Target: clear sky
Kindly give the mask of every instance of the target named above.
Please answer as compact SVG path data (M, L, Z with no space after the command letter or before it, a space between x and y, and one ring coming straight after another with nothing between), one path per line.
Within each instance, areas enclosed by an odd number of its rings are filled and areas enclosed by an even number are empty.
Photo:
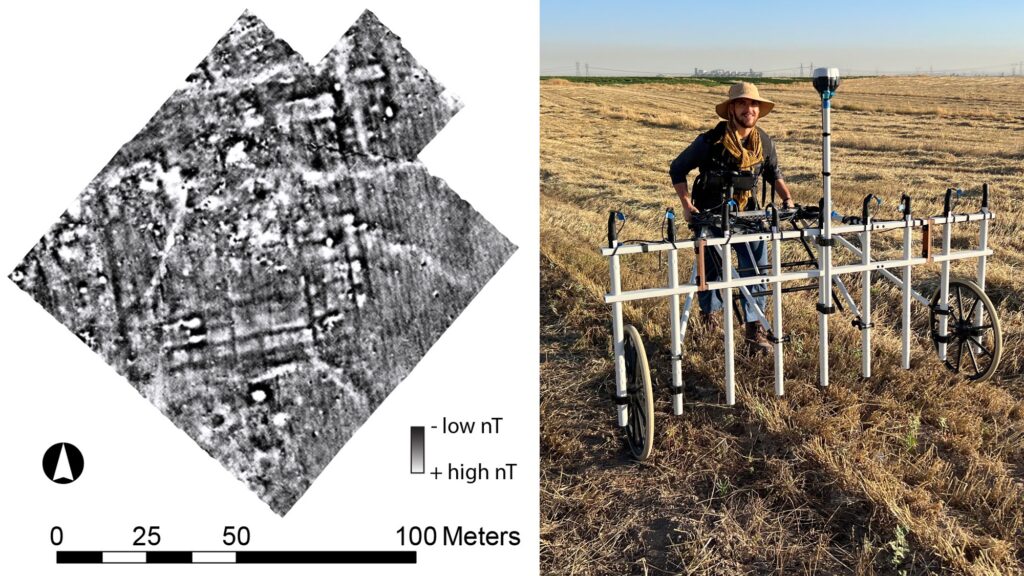
M780 1L770 2L695 0L639 0L632 2L608 0L541 0L541 73L547 75L573 75L578 61L582 71L589 62L591 75L678 73L692 74L694 68L763 71L770 75L799 74L799 65L836 66L847 74L941 72L1009 74L1024 58L1024 0L932 1L867 0L838 2Z

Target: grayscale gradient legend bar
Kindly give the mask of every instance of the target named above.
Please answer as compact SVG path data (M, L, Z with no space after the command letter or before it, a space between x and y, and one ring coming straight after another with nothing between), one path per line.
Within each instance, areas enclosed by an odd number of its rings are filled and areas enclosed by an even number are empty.
M422 426L412 426L410 439L411 451L411 466L410 470L412 474L425 474L425 428Z

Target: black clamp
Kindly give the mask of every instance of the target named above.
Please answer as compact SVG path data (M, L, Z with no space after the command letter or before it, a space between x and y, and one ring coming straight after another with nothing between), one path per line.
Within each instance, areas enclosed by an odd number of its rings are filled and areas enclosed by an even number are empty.
M670 393L674 395L676 394L680 394L680 395L684 393L684 386L678 386L678 387L671 385L667 385L667 387Z
M955 336L951 333L944 336L939 336L938 332L932 331L932 338L935 342L940 343L945 343L947 344L955 340Z
M861 220L864 226L865 231L869 231L869 226L873 220L870 215L870 210L871 202L874 198L880 206L881 202L881 199L873 194L867 194L863 200L862 205L862 215Z
M616 220L619 219L624 221L624 218L620 212L616 211L610 211L607 224L608 242L609 248L616 248L617 244L617 239Z
M783 343L787 343L791 341L791 337L788 335L784 335L781 337L776 337L773 332L769 331L768 336L767 334L767 339L776 344Z
M866 323L859 317L858 317L851 321L853 326L862 330L868 329L874 327L874 323Z
M833 314L837 311L835 305L831 305L827 306L824 305L820 303L816 303L816 309L819 313L828 315Z
M906 194L901 194L901 198L900 202L903 207L903 214L905 218L911 216L911 197Z
M940 308L938 304L937 304L931 308L934 314L938 316L950 316L950 309L944 309Z
M675 216L673 208L667 208L665 216L666 236L668 242L673 244L673 248L675 248L675 242L676 238L675 229Z
M628 405L630 400L628 396L622 397L615 396L614 398L613 398L616 405L620 406L624 405Z
M834 247L836 244L834 238L824 238L823 236L819 235L816 240L816 243L820 246Z

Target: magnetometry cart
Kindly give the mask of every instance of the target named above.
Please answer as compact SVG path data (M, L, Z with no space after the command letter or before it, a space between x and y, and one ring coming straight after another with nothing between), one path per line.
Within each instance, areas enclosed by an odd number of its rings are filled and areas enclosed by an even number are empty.
M871 212L882 200L871 194L864 198L860 215L843 217L832 210L830 182L830 101L839 83L838 70L821 68L814 71L814 84L821 96L823 128L823 197L818 206L776 210L773 190L771 202L764 202L767 192L762 190L763 211L738 211L733 197L749 180L749 173L719 173L727 190L720 208L693 215L692 238L676 239L673 211L666 211L665 239L660 242L620 243L617 236L625 215L612 211L608 223L608 245L600 251L610 262L610 289L604 301L611 304L616 401L619 426L624 428L630 450L639 460L649 457L653 444L653 394L647 357L641 336L635 327L623 324L623 303L650 298L669 298L671 331L672 406L676 416L683 412L683 348L695 293L717 289L722 295L726 404L735 404L734 343L733 339L734 299L746 302L774 344L775 395L784 394L784 345L788 340L783 328L782 295L801 290L818 289L820 387L829 386L829 316L838 311L848 311L861 332L863 378L871 377L872 296L870 286L875 274L895 284L902 294L902 367L909 370L912 304L915 300L929 309L929 333L939 360L950 370L974 381L990 378L1001 360L1002 336L995 306L984 293L989 223L995 217L989 208L989 185L981 186L978 211L966 213L958 211L963 191L947 188L942 215L915 217L907 193L901 196L899 220L876 220ZM653 252L666 252L668 276L665 286L627 291L621 289L621 260L627 256ZM764 269L737 269L730 246L760 241L769 243L770 264ZM917 264L940 262L939 285L932 295L923 295L912 288L912 268ZM901 231L903 247L901 258L877 260L872 257L872 238L880 233ZM952 226L970 222L979 224L978 248L957 251L951 248ZM977 258L975 279L950 279L950 261ZM807 259L782 261L782 242L799 242ZM687 283L680 283L679 254L697 254ZM840 276L858 274L862 287L859 304L853 297ZM859 263L835 265L832 250L847 250ZM772 320L757 303L758 296L772 295ZM716 267L717 276L704 269L706 260ZM916 234L920 236L920 254L913 251Z

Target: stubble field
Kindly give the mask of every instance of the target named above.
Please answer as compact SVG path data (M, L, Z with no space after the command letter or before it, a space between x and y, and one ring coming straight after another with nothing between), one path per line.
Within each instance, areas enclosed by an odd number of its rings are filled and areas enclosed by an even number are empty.
M654 455L643 463L631 460L613 416L610 308L601 301L608 284L608 262L600 253L609 209L628 214L622 237L659 239L663 209L678 205L667 174L669 163L693 138L716 123L713 106L724 98L728 86L649 84L618 86L548 80L541 82L541 501L542 571L552 574L872 574L1024 574L1024 296L1018 275L1024 267L1024 78L885 78L844 80L834 101L832 164L834 206L841 213L858 213L862 197L871 192L885 198L878 217L893 220L901 192L913 195L915 216L940 214L944 189L959 186L970 192L959 211L976 211L981 183L991 184L993 212L986 291L997 306L1003 330L1003 358L997 375L987 383L966 382L942 368L926 333L927 309L915 303L911 372L901 369L899 291L882 281L876 284L873 378L860 378L860 335L847 316L831 316L831 386L818 388L816 292L787 295L784 304L785 327L793 340L786 348L786 396L774 398L771 360L737 356L737 405L724 406L722 334L708 335L691 325L684 362L686 414L673 417L665 384L671 383L667 302L651 300L625 305L625 319L641 331L650 357L656 402ZM799 203L816 204L821 194L821 104L809 82L763 85L762 95L777 102L775 110L759 124L775 139L783 172ZM652 254L624 259L624 289L665 285L665 261ZM937 286L938 264L914 267L914 288L929 296ZM977 242L977 225L958 225L953 248L974 248ZM898 234L879 241L880 254L893 254L902 247ZM972 278L974 260L954 264L951 276ZM859 280L848 279L855 299Z

